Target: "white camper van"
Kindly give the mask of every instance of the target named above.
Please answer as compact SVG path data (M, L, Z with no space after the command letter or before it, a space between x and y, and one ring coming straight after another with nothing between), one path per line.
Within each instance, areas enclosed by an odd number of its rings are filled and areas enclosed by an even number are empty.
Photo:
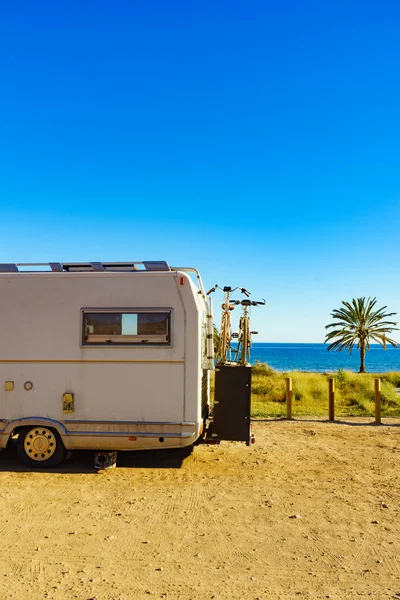
M212 324L211 305L207 303L201 279L197 271L191 268L171 268L165 261L134 263L51 263L44 265L18 264L0 264L0 449L4 449L13 435L18 434L17 449L22 460L32 467L53 467L65 457L67 450L90 449L108 451L190 446L201 436L209 408L209 370L213 368Z

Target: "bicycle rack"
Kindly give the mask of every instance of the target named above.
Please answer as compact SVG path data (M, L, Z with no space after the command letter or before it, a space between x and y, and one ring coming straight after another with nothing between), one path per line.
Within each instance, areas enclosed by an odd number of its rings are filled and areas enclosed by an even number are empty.
M239 361L239 347L236 356L236 361L227 361L225 356L221 362L217 363L215 370L215 385L213 418L204 441L206 443L217 444L224 440L245 442L248 446L255 442L251 429L251 392L252 366L245 361L247 352ZM248 319L248 307L266 303L264 302L256 302L246 299L235 301L229 299L229 295L233 290L229 287L220 288L217 284L208 293L221 289L225 294L225 305L221 305L223 309L231 305L242 305L244 309L244 317ZM249 292L243 288L235 288L240 290L248 299ZM237 335L232 334L230 338L237 339ZM249 323L247 319L247 327Z

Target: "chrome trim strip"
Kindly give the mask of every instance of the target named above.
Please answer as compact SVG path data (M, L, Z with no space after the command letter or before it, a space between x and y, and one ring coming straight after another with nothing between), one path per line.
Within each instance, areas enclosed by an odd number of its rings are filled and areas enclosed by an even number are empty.
M66 432L69 437L80 437L84 436L103 437L133 437L156 438L188 438L193 436L196 432L180 433L176 433L154 432L149 433L147 432L120 432L110 431L106 432L92 431L73 431L69 430Z
M194 426L197 424L194 422L158 422L136 421L122 421L112 420L114 421L106 420L72 420L63 420L62 423L67 424L105 424L109 425L120 424L132 425L151 426L155 425L156 426L164 425L177 426Z
M99 360L89 360L68 359L63 360L41 359L36 360L26 359L20 360L0 359L0 364L86 364L84 363L91 364L159 364L182 365L184 364L184 360ZM128 346L121 346L121 348L128 348ZM93 347L99 347L94 345L93 345Z

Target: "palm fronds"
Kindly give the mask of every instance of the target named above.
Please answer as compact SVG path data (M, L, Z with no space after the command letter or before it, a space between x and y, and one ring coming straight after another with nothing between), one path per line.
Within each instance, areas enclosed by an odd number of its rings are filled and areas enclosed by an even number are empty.
M352 299L351 302L342 301L342 307L338 309L334 309L331 316L335 321L327 325L324 329L329 329L333 328L333 330L326 334L325 342L331 342L327 349L339 351L346 349L351 353L355 345L360 351L360 372L365 372L365 367L364 362L366 350L370 350L370 341L380 343L385 350L388 344L397 347L398 343L387 335L394 330L398 330L396 322L387 319L397 313L385 313L387 306L378 309L374 308L377 302L376 298L362 298Z

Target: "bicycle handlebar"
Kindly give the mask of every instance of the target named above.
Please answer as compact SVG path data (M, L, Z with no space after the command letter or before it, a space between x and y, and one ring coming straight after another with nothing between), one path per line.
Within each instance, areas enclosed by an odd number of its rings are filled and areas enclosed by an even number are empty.
M266 303L265 299L262 299L262 301L253 301L245 299L241 300L235 300L231 299L230 301L232 304L246 306L250 306L265 305Z
M206 294L207 295L216 291L216 289L219 289L225 293L231 293L237 290L240 290L244 295L248 297L250 296L250 292L244 288L237 287L233 288L229 286L224 286L222 289L218 284L214 284L216 285L210 289Z

